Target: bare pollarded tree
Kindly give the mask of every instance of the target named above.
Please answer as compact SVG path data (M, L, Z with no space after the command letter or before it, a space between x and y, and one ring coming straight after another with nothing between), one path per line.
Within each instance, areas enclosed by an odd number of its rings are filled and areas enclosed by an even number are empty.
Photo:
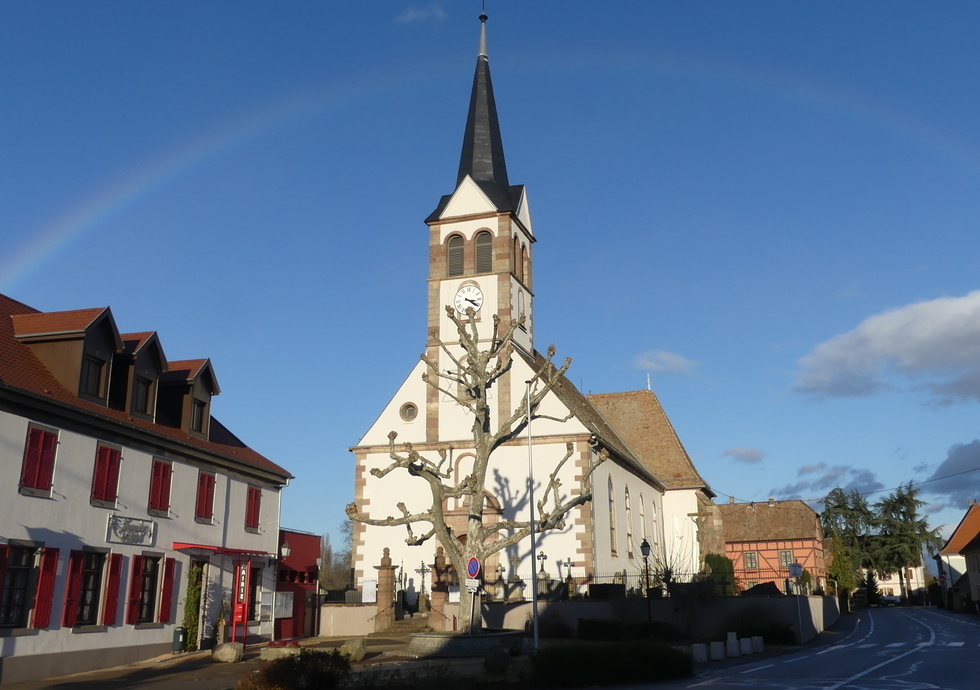
M455 401L472 415L472 450L474 457L470 473L454 482L453 446L437 451L438 458L423 457L409 442L396 447L396 431L388 433L391 464L383 468L373 468L370 473L380 479L399 469L426 482L431 493L431 506L424 511L411 513L403 501L396 504L402 515L378 519L362 514L354 502L345 509L351 519L374 526L406 526L408 533L407 544L420 545L434 536L439 540L457 573L465 573L465 563L474 556L484 563L488 557L527 538L531 532L531 521L499 518L495 515L486 515L486 480L492 454L505 444L519 437L530 421L541 418L563 423L572 417L558 418L539 413L541 403L566 372L571 363L570 357L558 368L552 362L556 349L550 345L547 355L534 370L530 380L530 396L524 396L508 417L495 424L487 392L512 368L514 353L513 334L524 318L514 322L501 334L499 316L493 315L493 332L487 349L481 349L477 330L476 313L470 308L462 318L451 305L445 310L456 327L462 352L459 357L433 333L433 338L455 367L452 371L440 370L437 361L421 355L429 370L422 376L426 383ZM562 493L561 471L573 454L573 444L567 443L565 454L552 470L535 503L536 518L533 530L537 533L564 528L566 516L574 508L592 500L592 473L608 456L605 450L591 456L588 467L582 473L577 492ZM450 498L462 501L468 507L465 539L455 534L446 521L447 502ZM474 631L480 628L480 615L470 621L471 595L463 590L461 594L461 631ZM416 534L416 525L426 525L422 534Z

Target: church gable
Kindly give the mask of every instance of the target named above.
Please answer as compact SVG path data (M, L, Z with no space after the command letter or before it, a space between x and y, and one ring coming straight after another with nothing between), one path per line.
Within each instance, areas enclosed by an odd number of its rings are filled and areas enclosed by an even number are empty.
M520 195L519 200L516 206L517 209L515 214L520 223L533 235L530 213L526 190L523 185L520 188Z
M400 387L378 418L359 442L357 446L386 446L388 442L388 435L392 430L398 433L398 443L410 442L420 443L425 441L425 410L428 385L421 378L427 366L421 361L416 364L411 373Z
M489 213L496 213L498 208L483 191L480 186L475 183L471 177L467 175L462 181L451 196L445 208L440 215L440 221L450 218Z

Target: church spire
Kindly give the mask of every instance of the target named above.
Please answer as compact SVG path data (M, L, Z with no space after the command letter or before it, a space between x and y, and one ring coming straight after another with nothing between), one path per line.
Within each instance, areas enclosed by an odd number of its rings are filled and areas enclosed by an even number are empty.
M477 182L493 182L506 193L509 186L488 61L486 41L486 13L479 16L481 27L479 51L465 131L457 181L457 187L468 174Z

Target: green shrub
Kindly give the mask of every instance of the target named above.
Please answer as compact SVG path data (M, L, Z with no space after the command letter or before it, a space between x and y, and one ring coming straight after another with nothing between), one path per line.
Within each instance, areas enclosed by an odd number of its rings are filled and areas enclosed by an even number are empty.
M307 650L303 650L298 654L277 659L268 663L257 672L241 678L236 686L236 690L326 690L337 687L350 671L350 664L348 658L335 650L330 652Z
M679 650L647 641L637 642L601 643L576 643L542 649L532 660L532 680L535 686L545 688L557 687L566 688L583 687L597 685L613 685L651 682L689 677L693 673L694 665L691 656Z

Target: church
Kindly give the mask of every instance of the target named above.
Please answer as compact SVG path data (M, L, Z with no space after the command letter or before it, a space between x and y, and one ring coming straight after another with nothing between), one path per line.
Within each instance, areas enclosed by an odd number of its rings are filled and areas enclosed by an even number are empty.
M528 384L548 361L535 348L533 269L537 245L525 186L510 184L490 74L486 36L486 15L481 15L480 42L455 189L441 199L425 221L429 229L427 339L423 356L369 430L352 449L356 460L354 501L349 510L371 520L428 510L433 500L424 480L401 470L378 478L391 463L390 433L395 431L399 449L406 441L421 455L447 454L451 466L447 474L456 481L468 475L474 463L473 417L457 398L422 380L431 367L451 374L457 365L449 351L461 341L451 310L464 322L471 313L479 342L489 344L496 334L513 327L514 352L511 366L486 393L497 425L520 409ZM528 520L530 486L540 492L557 466L562 501L576 494L590 469L592 500L572 509L560 528L543 533L504 548L482 564L484 581L546 578L584 583L620 581L643 573L642 543L650 545L650 566L689 576L700 571L707 553L725 554L720 514L713 502L714 494L696 469L652 390L584 396L567 378L561 375L542 401L529 433L510 439L493 453L488 463L484 520ZM354 521L353 564L355 583L367 602L373 600L377 566L386 548L405 585L426 590L425 574L435 559L438 539L411 546L405 528ZM446 528L465 536L468 510L464 500L449 497L443 506Z

